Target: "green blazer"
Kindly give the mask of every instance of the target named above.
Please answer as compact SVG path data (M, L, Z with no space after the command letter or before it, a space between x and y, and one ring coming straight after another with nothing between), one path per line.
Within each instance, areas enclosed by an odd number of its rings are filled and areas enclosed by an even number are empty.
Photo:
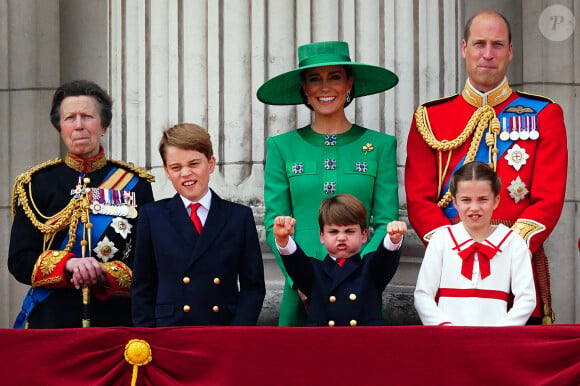
M302 325L305 314L297 292L292 287L293 283L286 272L276 248L273 233L273 220L280 215L290 215L296 218L295 239L307 255L323 260L327 253L319 238L318 212L321 201L326 197L342 193L349 193L360 199L367 209L367 223L372 225L376 230L361 252L361 256L376 250L386 233L386 223L398 219L398 190L395 137L353 125L349 131L340 135L329 136L316 133L309 126L283 134L268 138L265 171L265 224L268 242L286 279L279 320L281 326Z

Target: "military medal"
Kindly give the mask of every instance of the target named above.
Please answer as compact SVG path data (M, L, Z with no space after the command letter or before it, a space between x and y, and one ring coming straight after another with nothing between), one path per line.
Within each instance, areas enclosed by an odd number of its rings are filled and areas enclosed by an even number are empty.
M522 140L537 140L539 137L539 133L537 129L537 118L536 111L530 107L520 105L507 108L504 112L515 114L502 117L503 129L505 130L506 134L502 131L499 138L504 141L509 139L513 141Z
M503 116L502 121L502 130L499 136L500 138L500 140L505 141L509 140L510 136L508 130L507 118Z
M132 205L129 209L129 215L126 217L131 218L137 218L138 214L137 209L133 206Z
M520 137L518 130L516 128L512 128L512 130L509 135L509 139L513 141L517 141Z
M508 162L508 165L512 166L518 172L522 166L526 164L526 161L529 157L525 149L520 147L517 143L512 148L508 149L507 153L506 158Z
M510 140L515 141L517 141L519 138L519 132L518 117L511 117L512 124L510 130L511 128L510 135Z
M91 190L92 202L90 206L92 213L111 216L120 216L128 218L135 218L137 217L135 192L110 189L92 188Z
M532 122L530 134L530 139L533 140L537 140L539 137L539 133L537 129L537 117L535 116L532 117Z
M531 118L530 116L526 116L525 119L525 123L522 128L520 132L520 139L523 140L528 140L529 138L530 122Z

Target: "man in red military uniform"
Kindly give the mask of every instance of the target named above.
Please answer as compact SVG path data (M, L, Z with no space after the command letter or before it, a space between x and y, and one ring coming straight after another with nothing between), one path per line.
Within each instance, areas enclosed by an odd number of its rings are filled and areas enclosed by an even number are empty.
M408 137L405 181L409 221L423 242L428 243L430 236L436 229L459 221L448 190L449 179L455 170L465 163L475 160L487 162L495 168L502 181L501 199L492 221L510 226L525 239L532 253L538 303L529 323L552 324L554 316L551 307L548 264L542 245L556 224L562 210L566 187L567 157L566 131L561 107L549 99L512 90L505 76L512 54L511 29L504 15L487 10L475 14L466 24L461 50L465 62L468 79L461 94L427 103L417 108Z

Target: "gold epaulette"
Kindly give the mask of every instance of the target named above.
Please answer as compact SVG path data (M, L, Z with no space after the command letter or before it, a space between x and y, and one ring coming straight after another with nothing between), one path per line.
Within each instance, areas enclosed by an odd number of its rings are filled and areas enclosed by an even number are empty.
M521 91L518 90L517 93L519 94L530 98L533 99L545 101L551 103L555 103L554 100L544 96Z
M510 227L521 236L526 242L529 247L530 243L530 239L535 235L546 230L546 227L542 224L536 221L529 219L519 219Z
M45 168L59 164L63 162L61 158L57 158L52 160L47 161L35 166L20 174L15 178L13 186L12 195L12 219L14 219L19 198L21 194L26 194L24 187L25 184L30 183L33 174Z
M434 100L423 103L422 106L428 107L443 103L455 98L456 97L460 94L452 94L454 95L450 95Z
M111 162L118 165L130 170L131 171L136 173L139 177L144 179L148 181L149 182L155 182L155 177L144 169L138 167L131 163L123 162L125 161L113 160L108 160Z

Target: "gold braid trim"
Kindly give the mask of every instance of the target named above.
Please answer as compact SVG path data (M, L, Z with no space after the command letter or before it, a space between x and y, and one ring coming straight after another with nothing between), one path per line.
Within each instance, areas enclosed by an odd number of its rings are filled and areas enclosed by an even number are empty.
M31 179L33 174L42 169L61 163L62 159L58 158L38 165L30 169L16 177L13 189L12 206L12 219L15 215L18 201L22 207L25 214L29 219L35 228L44 234L44 245L43 250L48 250L56 233L68 226L69 230L69 240L64 250L70 253L76 241L76 232L79 219L86 217L86 213L83 217L87 205L86 198L80 199L73 197L64 209L51 216L47 216L42 214L34 202L32 195L32 188Z
M155 177L144 169L138 167L131 163L129 163L117 160L108 160L111 162L118 165L130 170L131 171L137 174L142 178L147 180L149 182L155 182Z
M12 203L12 218L13 220L16 213L16 209L18 205L18 199L20 198L21 194L25 194L24 185L30 183L32 175L33 174L40 170L51 166L56 165L62 162L62 158L55 158L57 159L50 160L31 168L24 172L20 174L15 178L13 186Z
M125 289L131 289L131 284L132 276L131 269L123 263L119 261L114 261L112 262L101 263L101 265L105 271L115 279L119 286Z
M489 126L493 119L497 120L494 109L488 104L477 109L469 120L466 126L459 136L450 141L446 140L439 141L435 137L431 128L426 106L419 106L415 113L415 119L418 130L425 142L433 149L440 153L446 151L451 151L458 148L466 142L473 133L473 138L468 151L464 164L470 163L474 160L485 129ZM438 201L437 205L442 208L446 208L453 199L449 191ZM492 128L494 135L499 134L499 121L493 123ZM495 148L495 140L485 139L489 147L490 141ZM497 159L497 149L495 149L496 153L493 164L495 170L495 163ZM440 175L440 183L444 175Z

